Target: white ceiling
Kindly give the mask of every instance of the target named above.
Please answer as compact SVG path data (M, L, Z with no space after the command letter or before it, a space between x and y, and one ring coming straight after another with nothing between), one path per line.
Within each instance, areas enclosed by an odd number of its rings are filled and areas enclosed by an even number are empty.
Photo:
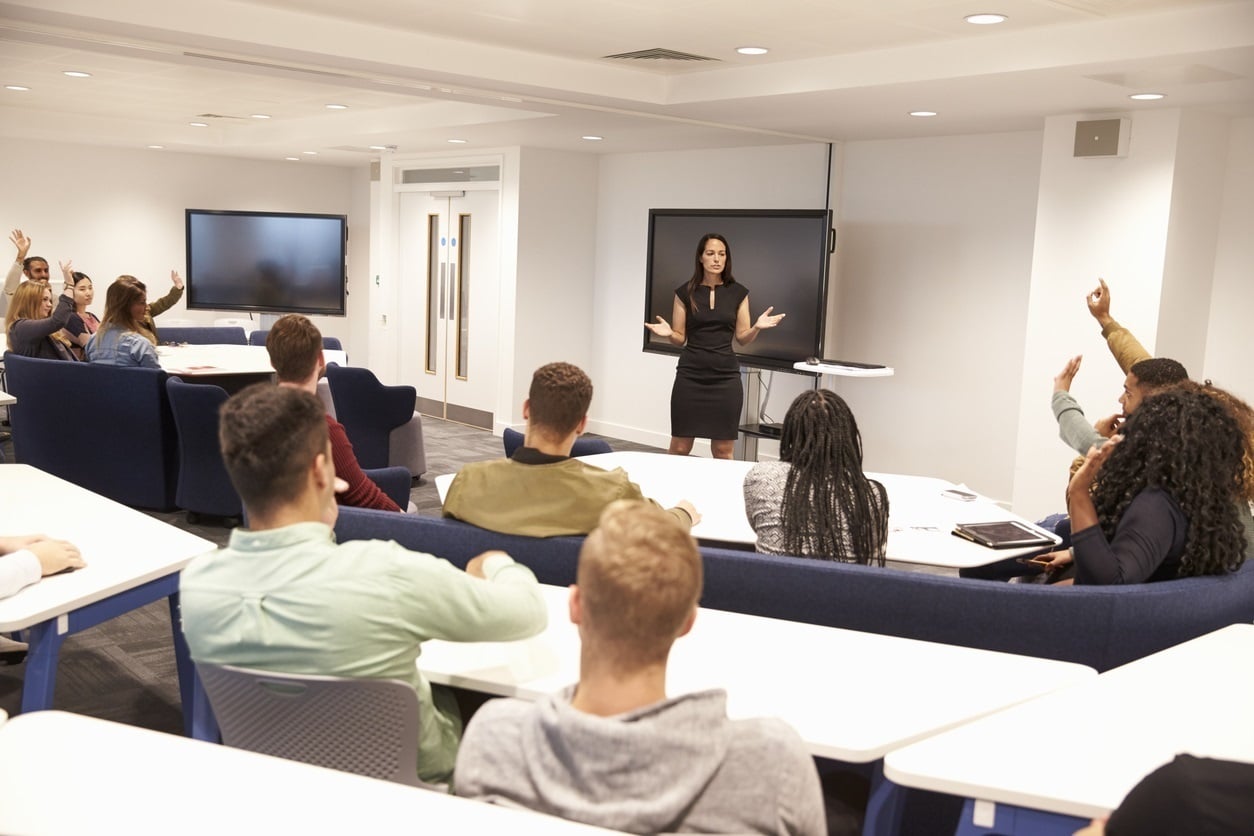
M1036 130L1050 114L1107 115L1148 108L1199 108L1235 115L1254 115L1254 0L774 0L458 0L444 4L396 0L18 0L0 3L0 85L24 85L29 91L0 90L0 136L60 140L271 159L295 156L308 164L359 164L372 155L368 145L395 145L401 153L517 145L609 152ZM602 56L658 47L705 57L712 61L623 61ZM1007 23L972 27L962 17L985 10L1007 14ZM745 44L770 48L766 56L744 57L733 50ZM1165 92L1161 102L1132 102L1129 93ZM939 112L933 119L908 117L917 108ZM68 78L64 70L88 71L92 78ZM347 104L348 110L327 111L326 103Z

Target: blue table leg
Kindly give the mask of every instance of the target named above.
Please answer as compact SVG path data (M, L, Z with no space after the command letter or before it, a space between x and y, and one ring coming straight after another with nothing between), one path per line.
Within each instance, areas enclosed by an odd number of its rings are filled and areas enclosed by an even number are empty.
M29 627L29 647L24 678L21 708L22 712L51 708L55 684L59 651L65 636L57 631L57 618Z
M885 778L883 772L883 761L881 758L874 766L871 778L871 788L862 831L865 836L895 836L900 830L906 794L906 790Z
M976 800L966 799L955 836L988 836L992 834L1022 836L1069 836L1090 823L1088 819L1003 804L994 804L994 820L992 826L976 825L974 819Z
M195 691L199 684L186 640L181 628L181 606L179 596L177 592L168 596L168 602L171 620L172 637L179 685L181 703L183 710L184 731L187 736L194 736L194 724L193 711L189 708L194 705Z

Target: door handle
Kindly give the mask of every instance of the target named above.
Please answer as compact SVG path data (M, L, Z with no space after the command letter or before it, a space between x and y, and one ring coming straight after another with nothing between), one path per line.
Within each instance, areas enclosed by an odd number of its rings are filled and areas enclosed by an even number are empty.
M439 286L439 294L438 317L445 318L444 314L446 291L446 264L442 262L440 265Z

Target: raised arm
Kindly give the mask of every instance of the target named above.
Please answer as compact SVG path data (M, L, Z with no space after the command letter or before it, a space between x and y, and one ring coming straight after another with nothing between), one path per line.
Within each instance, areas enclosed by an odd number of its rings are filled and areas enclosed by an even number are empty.
M736 342L742 345L747 345L755 340L760 331L774 327L785 318L786 314L772 315L773 306L767 308L751 327L750 322L750 312L748 295L742 301L738 309L735 333Z
M172 288L165 296L149 304L148 309L150 316L155 317L163 313L177 303L182 297L184 290L184 282L176 270L171 270Z
M1130 331L1113 319L1110 313L1111 293L1104 280L1099 277L1099 286L1087 295L1086 301L1090 314L1096 319L1102 329L1102 336L1107 340L1108 346L1123 372L1127 374L1134 364L1152 356Z

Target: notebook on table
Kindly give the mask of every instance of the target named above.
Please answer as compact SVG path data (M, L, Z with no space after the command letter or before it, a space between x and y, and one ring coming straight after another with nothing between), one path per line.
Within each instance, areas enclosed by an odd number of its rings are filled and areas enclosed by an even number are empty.
M1037 545L1046 546L1055 544L1056 540L1034 527L1022 522L1008 520L1004 521L973 523L960 523L955 526L953 534L992 549L1021 548Z

